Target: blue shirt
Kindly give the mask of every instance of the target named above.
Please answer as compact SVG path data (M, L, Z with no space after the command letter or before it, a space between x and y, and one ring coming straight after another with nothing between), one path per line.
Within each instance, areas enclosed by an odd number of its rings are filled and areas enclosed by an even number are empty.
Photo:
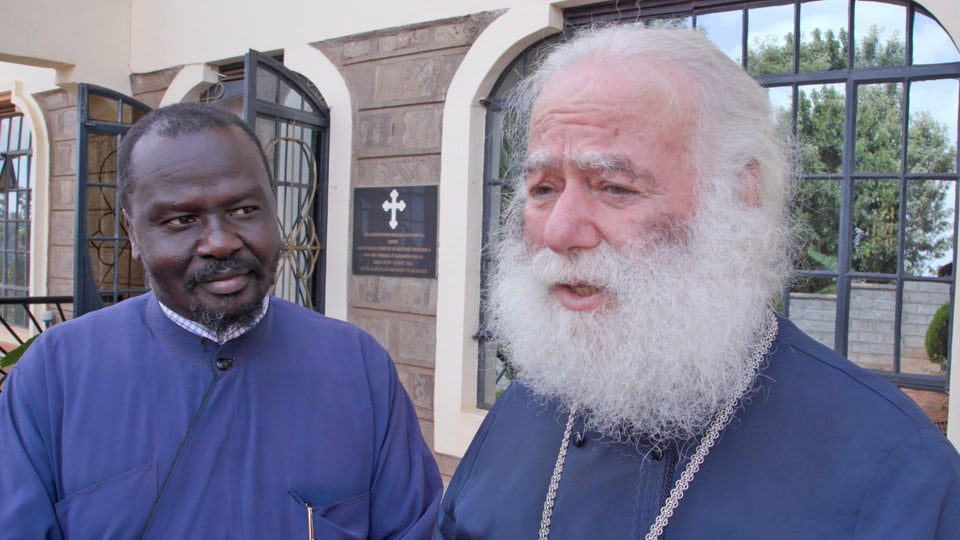
M759 387L727 427L694 478L665 530L664 539L734 538L739 539L960 539L960 455L907 395L806 336L786 319L779 319L780 330L759 380ZM523 384L514 383L491 409L451 481L441 507L436 538L516 539L537 537L544 500L568 416L558 410L556 403L534 397ZM587 430L582 446L570 444L552 515L550 539L643 539L697 444L667 444L660 448L613 443ZM573 431L584 431L578 422Z
M0 397L0 535L5 539L120 539L145 538L261 539L306 538L311 515L316 538L425 538L430 536L442 487L436 465L421 436L416 414L387 353L366 333L274 297L263 321L244 335L221 345L187 332L165 316L151 293L58 325L43 333L13 370Z

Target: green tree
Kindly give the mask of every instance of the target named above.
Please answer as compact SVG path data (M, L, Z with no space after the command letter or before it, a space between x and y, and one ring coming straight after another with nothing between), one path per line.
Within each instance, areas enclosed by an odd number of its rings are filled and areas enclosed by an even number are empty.
M857 89L854 170L859 173L899 173L902 159L906 159L905 170L912 173L953 172L957 151L947 135L947 127L936 121L926 110L910 114L906 156L902 147L904 89L900 83L862 84ZM856 271L896 273L899 224L900 182L895 179L857 179L853 189L852 269ZM822 85L814 88L801 88L798 95L796 133L799 167L802 175L835 174L842 172L845 110L847 98L841 85ZM951 246L952 209L947 206L948 183L929 180L914 180L909 182L906 192L906 223L904 229L904 270L915 274L935 272L932 263L947 253ZM835 269L839 241L840 181L804 179L799 182L794 194L794 218L801 226L800 240L806 248L806 257L801 266L811 268ZM843 30L838 32L814 30L809 41L800 44L800 71L811 72L846 69L848 34ZM793 72L793 36L789 33L781 42L771 39L756 41L749 51L747 65L751 72L758 75ZM904 65L903 39L896 35L882 43L877 28L873 27L854 49L854 64L858 68ZM790 129L791 119L789 110L780 109L777 118L783 129ZM810 290L816 290L821 284L809 284Z

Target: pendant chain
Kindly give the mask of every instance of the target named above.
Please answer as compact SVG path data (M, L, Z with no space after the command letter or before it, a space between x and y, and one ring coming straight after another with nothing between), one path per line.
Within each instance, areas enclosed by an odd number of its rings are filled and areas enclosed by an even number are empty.
M768 353L778 331L778 324L776 318L772 313L767 313L764 336L754 349L751 355L752 363L749 370L746 370L741 380L738 392L725 401L704 434L703 438L675 484L644 540L655 540L659 539L693 478L699 470L707 455L718 439L721 432L729 422L744 396L752 388L761 363ZM570 411L559 451L544 502L539 533L539 540L548 540L554 505L567 454L577 409L574 405Z

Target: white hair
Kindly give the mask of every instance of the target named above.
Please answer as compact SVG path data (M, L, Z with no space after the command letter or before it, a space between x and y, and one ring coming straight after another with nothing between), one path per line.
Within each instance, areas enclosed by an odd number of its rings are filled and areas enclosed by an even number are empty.
M524 238L523 210L526 194L520 182L494 252L496 262L487 309L488 328L502 342L524 382L543 398L559 398L563 406L585 408L585 425L616 439L686 439L698 433L709 421L721 402L732 394L750 361L749 355L772 299L781 292L789 272L787 199L790 177L785 147L778 138L765 92L747 73L700 34L690 30L613 26L586 30L554 49L512 97L514 147L525 160L527 131L536 99L554 76L585 61L607 65L611 69L642 70L642 77L659 79L665 87L686 83L693 103L676 102L677 111L689 111L696 127L689 158L695 167L695 215L672 225L669 234L655 235L638 228L634 240L620 250L605 244L572 257L528 246ZM584 282L598 285L617 296L615 309L581 313L565 310L548 290L556 282ZM758 181L748 193L754 174Z
M520 161L524 158L534 104L545 86L561 72L582 61L605 65L613 69L642 71L643 77L658 79L666 85L674 85L678 81L688 84L694 110L690 111L696 124L695 139L690 146L691 159L697 173L695 197L702 198L706 192L728 204L741 204L745 199L743 175L752 167L760 179L758 208L780 227L769 233L778 237L785 252L788 234L787 201L792 177L786 144L776 127L765 90L739 65L721 51L699 31L682 28L645 28L637 24L599 25L579 30L570 40L552 47L534 72L520 83L508 98L508 109L513 116L507 135ZM524 189L516 189L521 201L525 196Z

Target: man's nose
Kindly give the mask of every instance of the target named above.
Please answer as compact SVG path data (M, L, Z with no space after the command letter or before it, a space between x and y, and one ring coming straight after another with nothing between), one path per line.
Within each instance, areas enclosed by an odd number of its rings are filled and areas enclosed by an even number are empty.
M598 226L598 220L602 218L597 209L587 187L578 182L567 182L565 189L560 193L551 209L545 223L543 235L543 242L545 246L558 253L569 253L582 249L590 249L598 246L603 238Z
M243 241L238 235L233 226L225 219L209 219L203 229L202 235L198 242L197 254L202 257L210 257L218 259L225 259L242 247Z

